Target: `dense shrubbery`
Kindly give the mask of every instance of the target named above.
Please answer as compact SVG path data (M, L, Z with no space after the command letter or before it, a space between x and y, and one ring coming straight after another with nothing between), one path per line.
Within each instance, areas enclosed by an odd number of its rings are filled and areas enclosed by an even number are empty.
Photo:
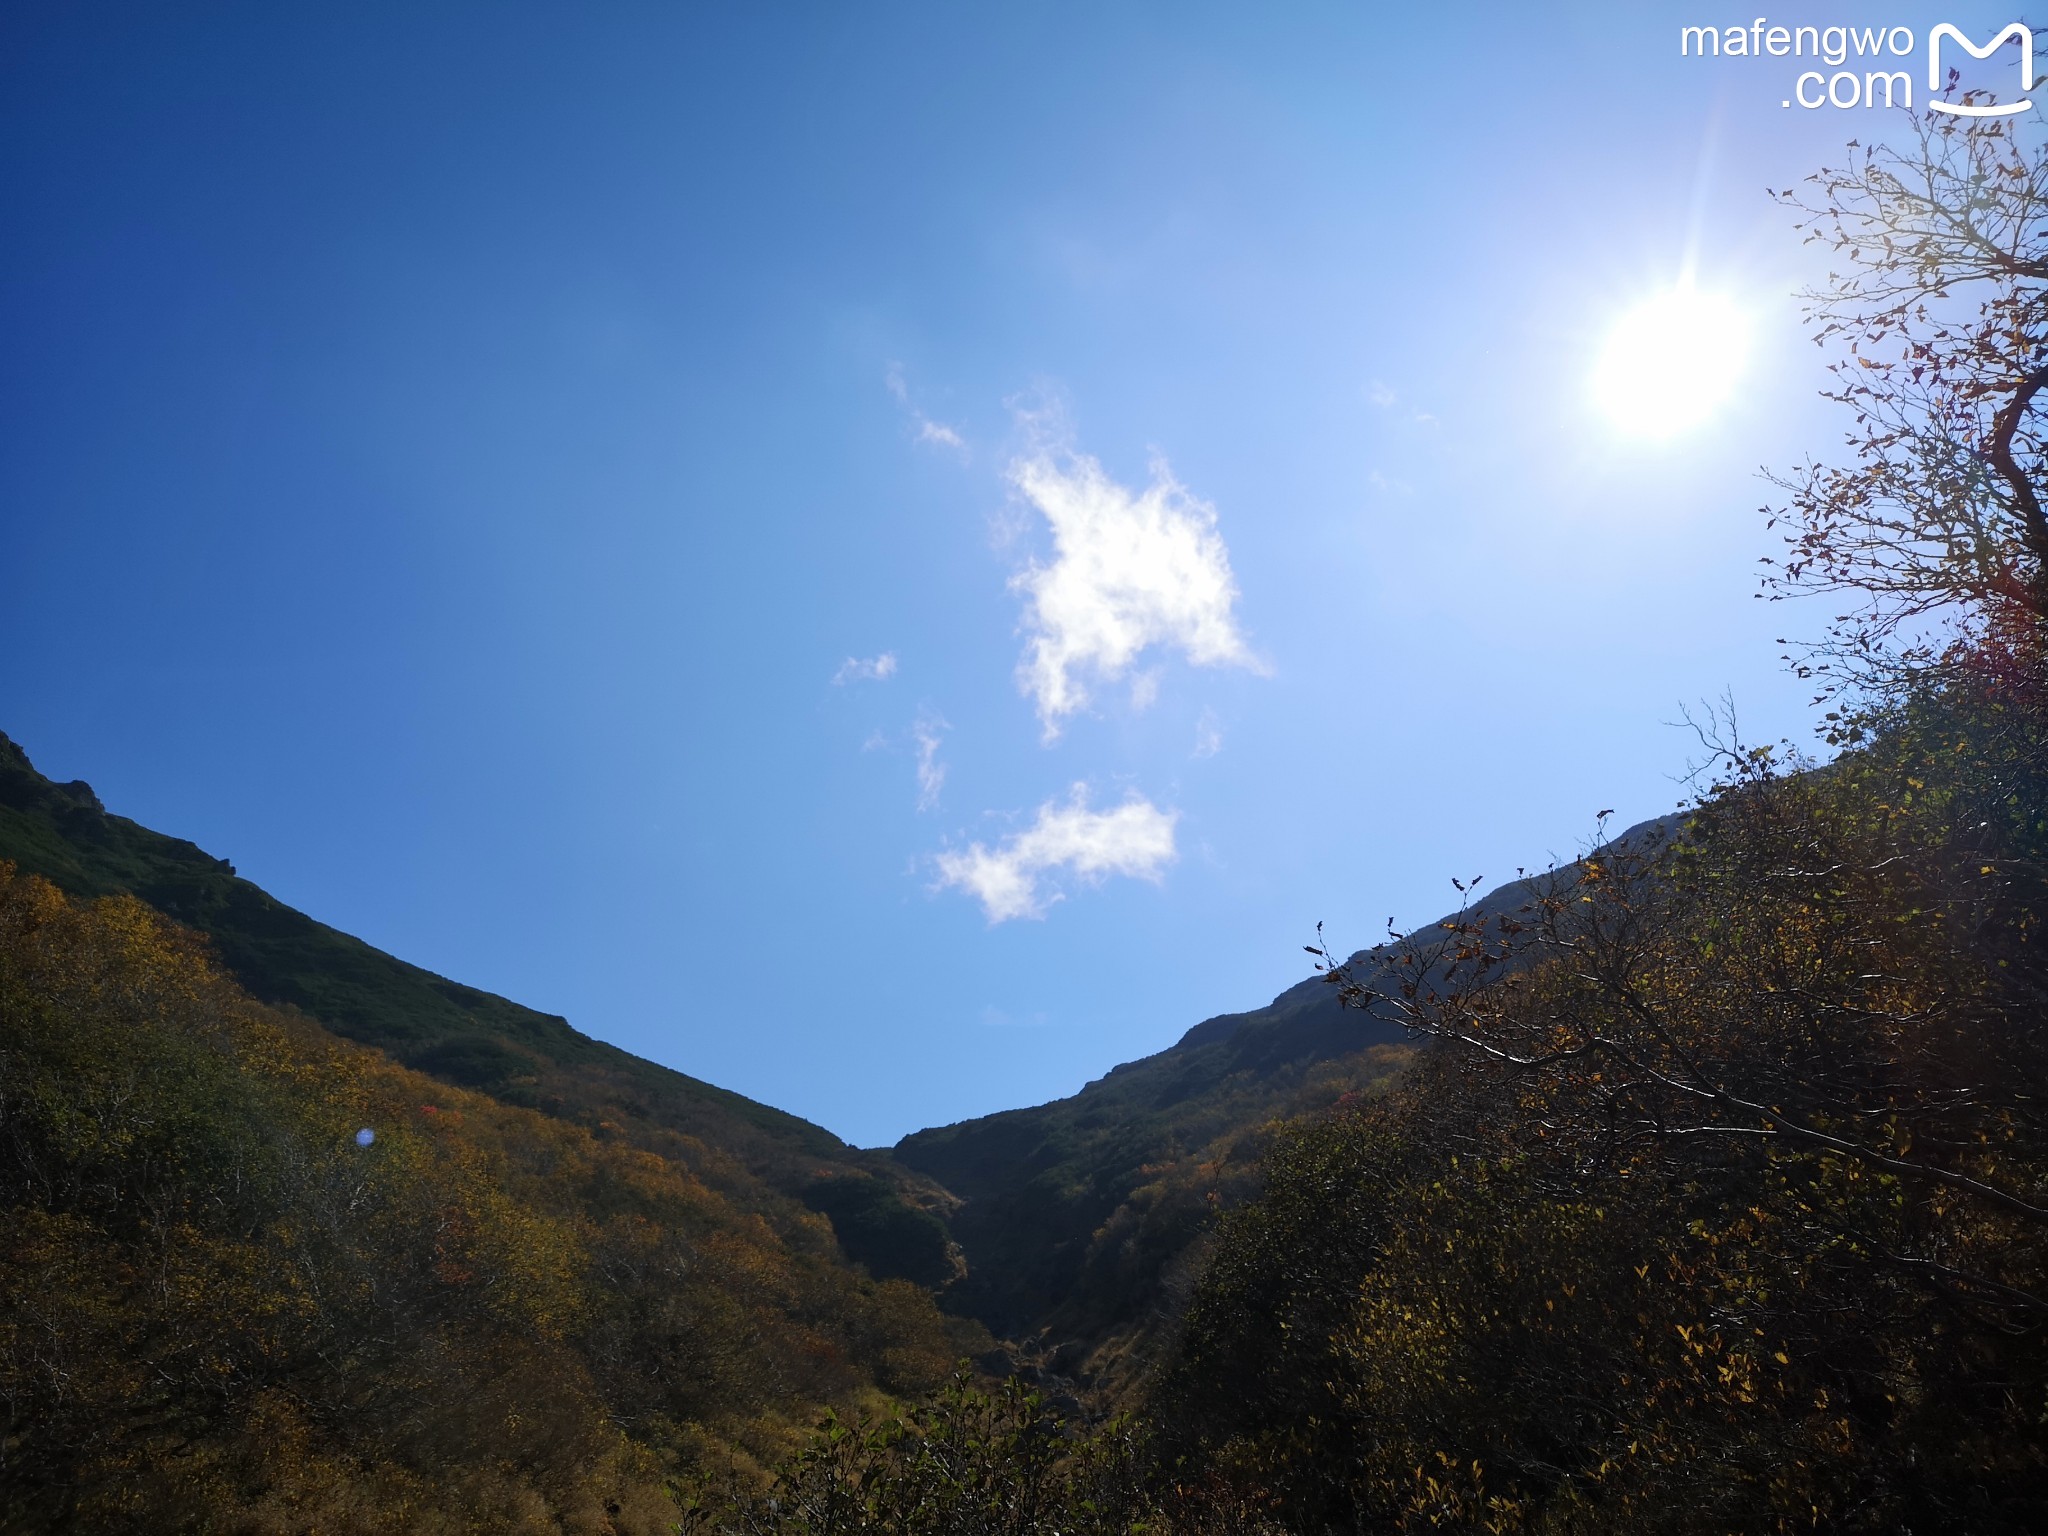
M1457 957L1409 1000L1417 1022L1443 1041L1391 1099L1298 1129L1269 1162L1266 1198L1232 1219L1186 1324L1182 1360L1160 1408L1170 1445L1276 1497L1290 1528L1647 1531L2036 1529L2048 1513L2048 1072L2037 914L2048 910L2048 722L2029 704L1988 691L1921 702L1834 768L1785 776L1752 770L1705 801L1652 869L1602 868L1520 921L1451 931Z
M910 1411L847 1422L831 1417L767 1488L743 1477L707 1477L691 1492L682 1529L689 1536L832 1536L859 1531L894 1536L1020 1536L1055 1529L1078 1536L1110 1536L1127 1531L1145 1510L1134 1445L1122 1420L1081 1434L1038 1394L1014 1380L996 1392L984 1392L962 1379Z
M893 1187L877 1177L861 1173L837 1173L812 1181L799 1192L806 1206L828 1216L844 1254L877 1277L907 1279L929 1288L940 1289L955 1277L955 1259L945 1226L938 1218L907 1205Z
M829 1228L797 1206L743 1211L676 1163L558 1121L450 1089L252 1002L220 976L196 940L128 897L81 904L0 866L0 1382L0 1527L9 1530L655 1531L676 1518L664 1482L706 1457L777 1453L817 1403L923 1390L946 1378L958 1349L926 1291L901 1281L865 1282L836 1262Z

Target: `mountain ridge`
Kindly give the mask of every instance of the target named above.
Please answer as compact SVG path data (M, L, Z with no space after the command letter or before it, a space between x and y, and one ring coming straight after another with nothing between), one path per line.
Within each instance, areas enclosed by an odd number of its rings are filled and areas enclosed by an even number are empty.
M1215 1214L1255 1192L1259 1157L1277 1123L1386 1086L1414 1054L1408 1033L1390 1006L1350 1007L1321 975L1286 988L1266 1006L1203 1019L1163 1051L1119 1065L1066 1098L918 1131L897 1142L890 1155L960 1197L948 1224L965 1255L966 1273L944 1300L1002 1336L1033 1340L1072 1373L1117 1381L1138 1370L1171 1322L1176 1289L1197 1263ZM1577 879L1580 861L1516 878L1469 902L1458 917L1490 923ZM1439 931L1448 917L1408 936L1356 952L1346 966L1366 984L1386 976L1418 937ZM1648 849L1668 836L1674 817L1639 822L1599 846Z
M209 938L228 972L258 1000L301 1012L338 1034L457 1087L560 1117L689 1163L701 1176L735 1189L758 1181L829 1219L847 1257L880 1277L909 1277L941 1293L946 1307L1073 1375L1114 1378L1171 1312L1174 1291L1196 1264L1215 1213L1254 1191L1259 1154L1277 1123L1385 1086L1413 1055L1406 1032L1386 1008L1350 1009L1319 975L1285 988L1264 1006L1204 1018L1164 1050L1116 1066L1069 1097L915 1131L887 1149L856 1149L820 1126L586 1036L566 1021L415 966L282 904L204 849L109 812L85 780L56 783L37 772L22 747L0 732L0 857L82 899L126 892ZM1464 915L1483 919L1513 910L1576 868L1570 865L1511 881L1468 904ZM1349 965L1364 977L1383 973L1409 940L1358 950ZM1653 818L1622 833L1607 846L1660 837L1670 818Z
M0 857L80 900L127 893L209 939L226 971L258 1001L303 1013L342 1038L382 1050L394 1060L453 1086L562 1118L683 1162L715 1185L734 1190L756 1181L831 1218L847 1256L877 1274L942 1285L956 1266L940 1215L951 1202L948 1194L891 1160L853 1147L822 1126L587 1036L562 1018L427 971L292 908L236 874L230 861L111 812L83 779L57 784L38 772L22 746L0 732Z

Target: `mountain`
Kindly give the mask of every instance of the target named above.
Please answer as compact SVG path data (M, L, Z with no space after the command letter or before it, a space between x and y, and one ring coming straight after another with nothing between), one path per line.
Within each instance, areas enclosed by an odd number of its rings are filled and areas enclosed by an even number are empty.
M914 1133L895 1145L894 1158L959 1197L948 1221L968 1270L944 1302L1003 1337L1024 1342L1057 1374L1081 1376L1116 1392L1146 1372L1200 1264L1216 1213L1256 1193L1260 1155L1279 1123L1385 1087L1415 1053L1407 1033L1384 1004L1364 1010L1343 1006L1338 991L1318 975L1289 988L1264 1007L1205 1019L1164 1052L1118 1066L1068 1099ZM1577 881L1576 863L1505 884L1466 907L1467 920L1494 921ZM1412 949L1405 939L1355 953L1347 970L1365 984L1388 980ZM1603 847L1645 850L1663 839L1671 823L1662 818L1634 826ZM1422 942L1441 928L1433 923L1416 932Z
M1144 1373L1200 1263L1217 1212L1256 1194L1260 1153L1279 1123L1385 1086L1415 1050L1386 1013L1348 1009L1319 977L1297 983L1264 1007L1198 1022L1169 1050L1117 1067L1070 1098L911 1134L888 1153L856 1150L819 1126L589 1038L562 1020L415 967L280 903L208 852L107 811L87 783L48 781L11 740L0 734L0 858L80 899L127 893L208 938L226 971L257 1000L295 1012L439 1081L673 1159L744 1209L791 1202L828 1218L843 1256L878 1278L901 1277L942 1292L946 1309L1013 1343L1018 1356L1114 1392ZM1512 911L1574 867L1496 889L1468 910L1480 916ZM1351 967L1370 979L1406 952L1397 943L1359 952ZM1660 835L1653 821L1617 838L1626 845Z
M902 1198L912 1179L803 1122L598 1045L553 1019L409 967L276 903L198 850L106 814L84 784L52 785L10 750L0 812L0 1533L284 1530L673 1532L676 1488L703 1472L776 1460L826 1405L847 1413L933 1390L989 1342L983 1330L937 1311L932 1291L956 1266L940 1223ZM258 1000L226 966L230 955L275 998L305 999L379 1044L344 1037L305 1008ZM209 924L204 934L145 903L144 895Z
M407 1067L511 1106L533 1109L686 1163L698 1177L751 1205L764 1197L756 1185L830 1215L847 1255L879 1274L942 1285L954 1268L939 1214L949 1202L943 1192L888 1159L861 1152L815 1124L593 1039L555 1017L423 970L297 911L236 874L230 862L108 811L85 781L56 784L39 773L21 747L0 733L0 858L80 899L127 893L209 940L232 979L258 1001L302 1013L339 1037L376 1048Z
M714 1188L683 1159L653 1155L614 1134L436 1082L294 1013L258 1004L224 975L204 940L123 893L85 902L0 862L0 1533L193 1531L673 1532L678 1512L670 1489L700 1472L779 1455L826 1404L847 1411L936 1389L986 1337L941 1316L924 1286L872 1278L845 1262L827 1219L736 1175Z

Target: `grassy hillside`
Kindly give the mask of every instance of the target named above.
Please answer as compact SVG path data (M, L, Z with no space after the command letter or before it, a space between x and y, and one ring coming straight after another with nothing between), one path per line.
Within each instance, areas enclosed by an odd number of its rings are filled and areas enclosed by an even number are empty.
M835 1211L849 1255L878 1272L933 1283L950 1275L942 1225L925 1207L943 1208L944 1196L882 1159L863 1155L819 1126L592 1039L552 1016L430 973L300 913L235 874L229 862L107 811L86 783L55 784L37 772L20 746L0 734L0 858L80 899L127 893L207 938L233 980L262 1003L298 1010L340 1036L373 1047L438 1080L627 1140L690 1165L698 1175L751 1202L753 1181Z

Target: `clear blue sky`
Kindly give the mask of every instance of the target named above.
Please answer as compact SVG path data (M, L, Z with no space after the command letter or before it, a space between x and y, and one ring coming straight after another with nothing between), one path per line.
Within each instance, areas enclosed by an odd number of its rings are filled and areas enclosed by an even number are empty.
M1679 22L1749 25L1750 12L1659 5L1438 7L1175 5L11 6L0 20L0 722L52 776L89 778L112 808L220 854L286 901L422 965L557 1013L604 1039L815 1119L858 1143L1053 1096L1298 980L1317 919L1354 945L1452 906L1450 878L1570 856L1606 807L1627 822L1673 804L1692 743L1669 723L1686 703L1732 690L1751 735L1808 737L1810 721L1771 639L1821 621L1752 600L1765 488L1754 473L1839 442L1789 296L1816 260L1765 195L1885 128L1881 112L1787 109L1789 60L1678 57ZM1755 319L1739 393L1698 429L1660 443L1625 437L1590 401L1587 378L1608 329L1687 266ZM1774 13L1772 22L1999 23L1996 10Z

